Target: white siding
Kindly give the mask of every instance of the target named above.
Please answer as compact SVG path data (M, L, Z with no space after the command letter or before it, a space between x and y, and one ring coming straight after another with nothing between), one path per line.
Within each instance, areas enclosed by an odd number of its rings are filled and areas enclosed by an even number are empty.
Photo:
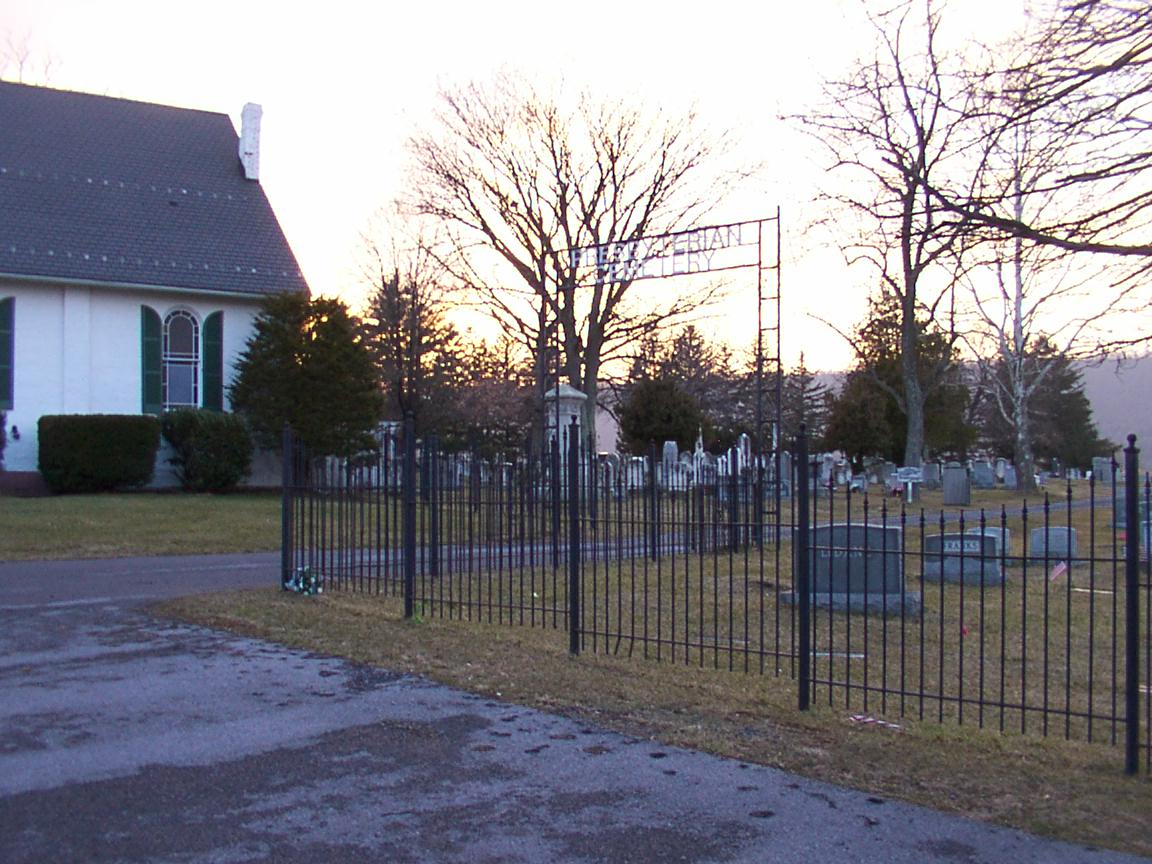
M59 286L6 282L0 278L0 298L14 296L14 377L13 408L7 412L8 443L3 456L7 471L31 471L37 469L38 451L36 428L40 415L82 413L136 414L141 412L141 305L149 305L163 317L177 308L191 311L201 322L214 311L223 310L223 345L226 391L234 376L235 362L245 345L260 305L259 300L190 292L134 291L75 286ZM13 426L19 428L19 440L14 440Z

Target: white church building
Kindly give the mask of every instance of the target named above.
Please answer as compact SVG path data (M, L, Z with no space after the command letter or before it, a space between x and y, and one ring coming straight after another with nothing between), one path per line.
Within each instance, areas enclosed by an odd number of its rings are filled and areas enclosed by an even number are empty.
M158 414L167 409L188 406L228 410L227 386L265 295L309 291L259 180L259 105L245 105L241 136L225 114L0 82L0 410L6 413L7 444L0 484L35 478L38 458L37 420L45 414Z

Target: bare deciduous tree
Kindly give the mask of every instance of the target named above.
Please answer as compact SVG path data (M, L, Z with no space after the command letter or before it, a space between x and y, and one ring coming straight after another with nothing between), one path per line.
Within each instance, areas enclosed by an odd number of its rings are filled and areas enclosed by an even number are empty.
M544 95L523 78L505 75L487 85L473 84L443 91L435 124L411 140L414 167L408 205L415 213L438 222L443 231L442 259L460 283L472 291L483 309L533 354L535 385L542 391L548 380L549 344L559 341L563 378L587 395L585 429L592 430L598 380L606 363L626 356L629 344L660 326L683 317L711 299L714 287L675 294L663 283L640 301L627 274L601 269L589 283L567 257L566 249L633 240L686 225L716 203L720 182L707 174L709 163L723 150L723 139L703 135L695 115L656 119L625 103L598 101L586 95L568 103L562 94Z
M1035 430L1030 428L1033 402L1052 374L1070 359L1100 357L1110 349L1149 338L1146 333L1128 334L1111 326L1146 305L1136 273L1150 265L1140 260L1138 237L1146 223L1148 195L1146 167L1152 166L1151 140L1142 141L1135 118L1152 94L1150 83L1131 78L1142 67L1147 71L1152 40L1133 25L1131 4L1089 1L1057 3L1054 18L1039 29L1043 39L1027 38L999 47L986 71L971 75L972 117L979 131L974 140L976 182L965 212L988 239L982 249L988 266L976 269L973 284L976 321L968 340L982 368L981 383L993 408L1013 432L1015 456L1024 490L1033 489ZM1137 260L1135 269L1114 256L1084 254L1108 252ZM1112 94L1105 88L1123 84L1125 89ZM996 56L1018 58L1012 62L996 61Z
M0 80L7 78L18 83L35 83L43 85L50 82L55 68L58 64L54 56L50 54L39 56L33 46L31 33L18 38L10 31L6 31L0 47Z
M1019 49L972 78L971 90L986 97L978 103L984 130L974 171L979 175L1023 134L1058 141L1060 158L1033 191L1052 197L1055 206L1021 214L1012 213L1013 187L983 183L975 191L932 184L936 204L995 231L1072 252L1089 252L1144 259L1152 256L1149 228L1152 224L1152 33L1146 0L1053 0L1049 15ZM1144 263L1138 269L1146 271L1152 264Z
M957 338L954 313L955 288L965 266L963 253L969 240L968 219L942 205L933 191L957 174L954 167L964 158L968 99L962 82L936 44L940 18L929 1L920 19L909 3L872 19L878 40L874 59L860 64L848 78L826 83L827 108L800 118L814 137L829 149L838 190L825 196L836 212L833 227L849 263L865 262L874 268L883 293L891 293L900 305L901 389L876 379L908 418L903 462L910 466L920 466L924 448L925 405L932 392L944 382L951 363L951 351L936 352L940 362L925 364L920 343L924 319L938 323L952 345Z

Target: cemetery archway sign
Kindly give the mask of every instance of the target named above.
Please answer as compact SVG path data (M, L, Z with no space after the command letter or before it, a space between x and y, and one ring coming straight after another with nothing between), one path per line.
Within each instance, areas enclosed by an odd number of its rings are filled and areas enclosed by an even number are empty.
M568 248L559 254L567 261L557 261L556 273L569 273L569 284L558 284L557 289L626 287L637 281L756 268L756 327L755 411L753 445L758 466L758 497L762 502L764 455L771 457L775 479L780 477L782 395L781 332L781 220L779 207L774 216L739 222L705 226L653 235L634 236L617 241ZM554 385L559 393L561 373L561 334L556 326ZM774 495L775 528L779 531L781 483L776 481ZM560 399L555 400L554 430L561 429ZM770 393L771 406L765 406Z

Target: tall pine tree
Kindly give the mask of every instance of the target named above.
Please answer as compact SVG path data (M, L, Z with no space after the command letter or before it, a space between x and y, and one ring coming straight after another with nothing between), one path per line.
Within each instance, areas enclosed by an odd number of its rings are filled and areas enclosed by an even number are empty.
M360 323L341 301L323 298L311 299L306 294L284 294L268 298L255 321L253 332L237 363L237 376L229 391L233 410L246 415L258 444L278 449L285 423L317 454L348 455L375 446L373 434L383 416L383 403L372 359L360 335Z

